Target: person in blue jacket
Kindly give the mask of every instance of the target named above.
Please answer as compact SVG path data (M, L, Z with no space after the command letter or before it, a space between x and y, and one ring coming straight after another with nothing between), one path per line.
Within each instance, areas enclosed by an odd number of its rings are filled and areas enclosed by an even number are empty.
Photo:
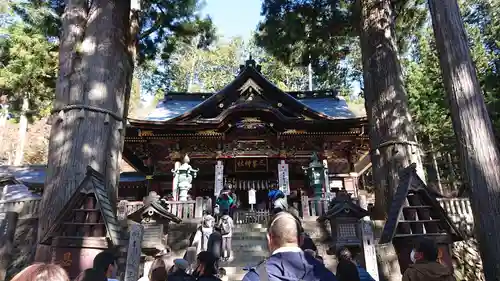
M244 276L243 281L287 281L291 280L314 281L337 281L335 275L325 267L325 265L319 261L313 256L304 252L299 246L303 230L299 220L291 214L287 212L280 212L272 217L269 222L267 235L268 247L271 253L270 257L255 267L251 268L248 273Z

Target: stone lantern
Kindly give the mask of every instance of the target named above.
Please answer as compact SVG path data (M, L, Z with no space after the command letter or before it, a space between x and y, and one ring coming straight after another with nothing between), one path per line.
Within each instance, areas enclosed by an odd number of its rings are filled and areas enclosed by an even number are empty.
M332 243L330 251L335 251L341 247L346 246L355 249L360 249L362 245L362 235L360 225L360 219L368 215L368 211L362 208L354 202L350 195L343 190L342 190L337 193L336 198L331 201L327 212L318 219L319 223L327 220L330 222Z
M322 162L320 162L319 158L316 152L311 155L311 161L307 167L302 167L302 168L309 179L309 184L314 190L315 198L318 199L322 198L323 193L324 173L324 166Z

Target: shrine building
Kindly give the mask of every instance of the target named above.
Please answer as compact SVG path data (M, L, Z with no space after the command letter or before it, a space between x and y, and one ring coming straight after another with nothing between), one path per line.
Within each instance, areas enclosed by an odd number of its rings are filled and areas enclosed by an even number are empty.
M200 170L189 192L192 198L199 196L213 196L219 193L224 185L230 184L239 198L252 188L256 190L257 203L266 198L267 190L275 183L289 194L313 194L303 169L309 165L312 153L317 153L324 166L324 191L341 187L355 191L361 175L370 167L367 117L358 117L350 111L345 100L332 91L314 91L284 92L267 80L260 72L260 67L251 59L240 67L240 72L232 82L217 93L168 93L146 119L130 119L126 132L123 158L139 172L145 175L144 188L120 188L119 197L129 200L140 200L152 190L164 196L172 192L174 164L188 154L191 166ZM241 203L245 205L246 200L242 198Z

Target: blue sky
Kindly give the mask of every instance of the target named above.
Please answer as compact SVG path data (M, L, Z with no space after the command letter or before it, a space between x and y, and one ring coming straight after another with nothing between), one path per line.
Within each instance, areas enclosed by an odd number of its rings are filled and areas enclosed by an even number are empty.
M203 12L210 15L217 28L219 34L226 38L238 36L249 38L252 31L254 31L261 18L260 13L262 0L206 0L206 4Z

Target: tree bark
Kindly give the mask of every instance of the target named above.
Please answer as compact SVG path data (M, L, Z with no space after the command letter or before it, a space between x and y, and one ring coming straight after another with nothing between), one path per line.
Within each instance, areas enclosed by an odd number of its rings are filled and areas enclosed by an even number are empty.
M413 163L417 163L417 170L420 176L424 179L420 153L408 106L408 100L403 81L401 67L398 55L391 0L360 0L361 10L360 42L363 66L363 76L366 112L370 123L369 137L370 135L371 157L375 190L375 218L385 220L394 195L399 183L399 174L402 169ZM378 248L379 262L383 279L392 281L401 280L401 274L398 259L387 253L396 253L392 244L388 244Z
M433 140L430 135L428 135L423 137L422 141L421 141L425 149L425 158L424 162L425 170L427 173L427 182L428 186L431 186L442 194L444 193L441 180L439 168L437 161L436 154L434 150Z
M38 236L42 237L85 176L86 166L90 165L105 176L106 185L112 202L117 202L117 186L119 178L119 162L126 122L127 109L133 70L133 64L130 50L132 41L130 37L130 2L114 0L67 0L62 22L62 31L59 56L59 73L56 89L56 98L51 119L52 125L50 138L47 177L41 205ZM37 254L37 261L47 261L46 248L39 247Z
M17 166L23 165L22 164L24 156L24 151L28 124L28 120L26 114L29 109L29 101L28 96L26 93L22 98L22 103L20 119L19 126L19 137L16 149L15 156L14 165Z
M458 4L453 0L429 0L429 4L444 83L450 105L452 121L456 136L464 179L471 189L470 196L475 222L476 234L478 238L486 281L500 280L500 240L497 236L500 231L500 153L496 145L493 130L472 60L465 31Z
M399 171L412 163L416 163L419 175L424 179L424 175L420 158L420 151L409 111L407 94L404 87L401 68L398 56L394 26L393 13L390 0L361 0L361 32L360 37L364 78L365 107L370 124L370 133L371 157L373 168L373 175L376 194L375 212L377 219L386 219L389 207L399 182Z

